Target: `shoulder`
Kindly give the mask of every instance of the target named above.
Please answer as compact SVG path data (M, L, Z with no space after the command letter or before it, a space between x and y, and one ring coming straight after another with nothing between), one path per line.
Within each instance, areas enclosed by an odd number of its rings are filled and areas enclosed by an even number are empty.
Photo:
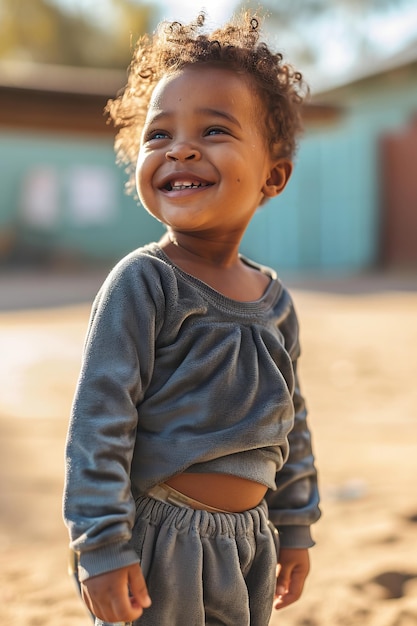
M273 306L273 311L275 323L284 337L286 348L293 359L297 358L300 352L299 339L299 323L293 297L289 289L286 285L280 278L275 270L270 267L258 263L243 256L245 262L269 277L271 281L275 286L274 292L275 296Z
M271 283L274 284L276 297L275 303L275 307L279 312L280 310L285 318L288 314L295 315L293 300L290 291L278 275L274 269L266 265L261 264L243 255L239 255L246 265L260 272L269 278Z
M157 316L158 312L162 313L164 309L164 296L161 276L164 270L153 251L158 249L155 243L133 251L120 260L111 270L100 287L92 304L92 311L91 320L106 319L110 322L120 319L133 321L137 317Z
M163 255L157 243L152 243L139 248L129 253L116 264L109 273L100 290L99 294L107 293L107 295L115 292L122 294L126 292L133 294L137 293L143 298L147 294L153 297L157 297L163 290L163 285L170 273L170 268Z
M159 246L155 242L148 245L135 249L120 260L112 269L107 277L107 281L111 283L126 280L133 276L134 277L150 272L158 274L164 272L164 265Z
M279 322L278 326L285 339L285 345L288 352L293 360L299 357L300 353L299 332L299 322L297 313L292 295L287 287L282 282L278 305L280 312Z
M244 263L250 267L264 274L273 280L280 282L277 274L275 270L265 265L259 263L249 258L244 255L240 254L239 256Z

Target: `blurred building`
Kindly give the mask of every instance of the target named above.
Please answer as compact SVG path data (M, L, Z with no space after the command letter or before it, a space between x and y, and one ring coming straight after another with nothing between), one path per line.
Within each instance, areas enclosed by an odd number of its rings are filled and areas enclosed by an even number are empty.
M112 261L142 243L160 236L160 226L124 192L125 176L123 171L116 166L113 148L114 130L107 122L103 112L108 98L113 97L126 81L125 72L91 69L13 64L0 64L0 183L2 191L0 198L0 263L42 263L49 262L74 263Z
M244 238L242 252L260 261L289 272L356 272L382 265L386 267L417 265L416 225L417 203L417 135L415 122L417 109L417 45L380 66L366 67L343 83L322 89L305 110L306 133L301 142L294 173L285 192L258 211ZM0 181L2 192L0 199L0 262L64 260L68 262L114 261L133 248L160 237L161 226L124 193L125 174L114 164L113 131L102 116L105 103L126 82L123 73L63 68L32 68L27 72L8 71L0 66Z
M351 230L349 240L355 246L362 245L362 263L377 264L389 268L417 268L417 40L400 53L378 64L364 64L345 82L330 89L322 90L318 96L321 102L344 106L346 113L343 124L334 134L341 134L340 141L333 151L333 163L329 170L342 185L340 189L343 198L337 207L351 215L356 214L356 232Z

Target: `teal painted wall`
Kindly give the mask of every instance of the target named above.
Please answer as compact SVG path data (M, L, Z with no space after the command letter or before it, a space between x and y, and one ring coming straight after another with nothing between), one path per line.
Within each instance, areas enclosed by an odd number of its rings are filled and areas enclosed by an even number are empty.
M359 133L347 133L344 127L333 131L305 137L301 146L293 174L287 187L282 194L259 211L245 236L243 251L258 258L263 263L287 270L355 271L373 263L376 253L377 238L375 149L373 141L366 135Z
M34 134L8 133L1 132L0 137L0 184L2 191L0 202L0 231L14 232L17 247L29 250L61 255L76 259L111 260L119 258L125 253L142 244L160 237L162 227L138 205L134 199L124 193L125 174L115 163L112 143L104 140L79 137L52 136L47 137Z

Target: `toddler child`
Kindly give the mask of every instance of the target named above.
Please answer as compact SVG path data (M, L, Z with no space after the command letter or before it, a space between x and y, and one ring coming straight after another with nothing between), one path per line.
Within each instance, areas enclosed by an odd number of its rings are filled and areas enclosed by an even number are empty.
M268 626L273 604L280 609L299 599L309 568L310 525L319 518L317 480L304 402L297 377L297 361L300 353L297 318L290 295L274 271L242 256L238 245L257 207L283 191L291 174L304 90L301 76L259 39L259 19L244 14L210 34L205 29L203 15L190 24L162 23L154 36L141 39L133 55L127 88L107 108L118 130L115 146L145 209L167 228L160 241L135 250L116 265L100 289L93 306L68 435L64 513L74 551L83 598L99 624L124 622L150 626Z

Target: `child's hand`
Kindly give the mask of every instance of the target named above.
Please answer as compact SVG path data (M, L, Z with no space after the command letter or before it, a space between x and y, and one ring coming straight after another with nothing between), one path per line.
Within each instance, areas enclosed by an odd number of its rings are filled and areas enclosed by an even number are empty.
M302 592L305 580L309 572L310 567L309 554L307 549L297 549L281 548L279 558L279 571L277 579L275 597L276 601L274 605L275 609L280 609L285 607L298 600Z
M89 578L80 585L83 599L90 611L97 617L105 622L134 621L142 615L143 609L149 607L151 603L144 578L139 564L132 565Z

